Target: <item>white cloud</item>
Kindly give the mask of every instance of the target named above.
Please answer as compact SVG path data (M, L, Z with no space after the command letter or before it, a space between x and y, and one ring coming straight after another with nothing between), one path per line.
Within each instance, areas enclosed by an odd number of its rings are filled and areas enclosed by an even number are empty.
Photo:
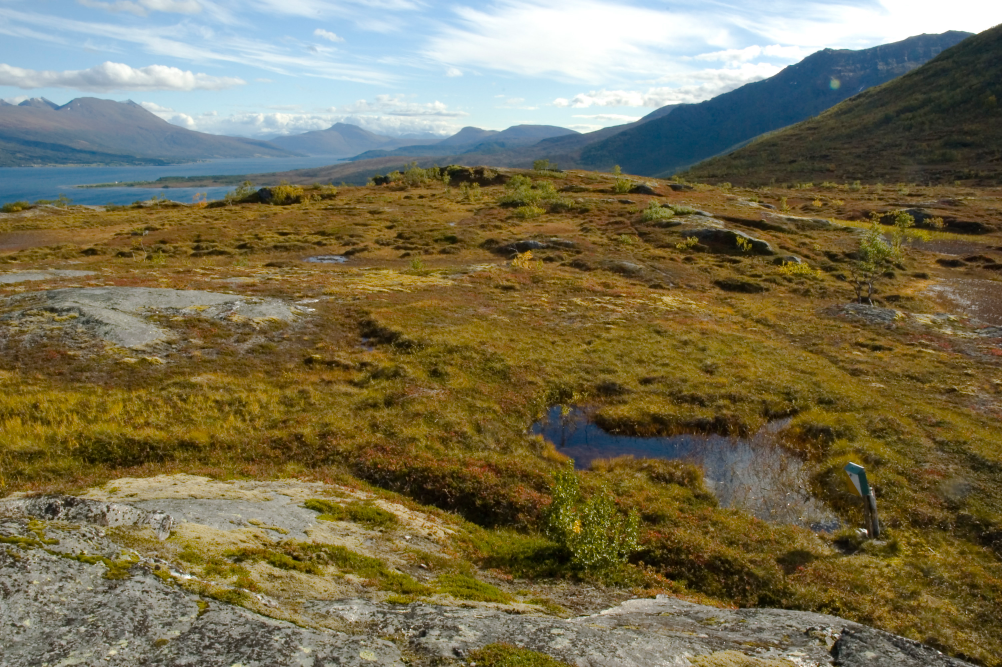
M342 42L346 41L343 38L336 34L320 28L318 28L312 33L316 36L334 43Z
M553 0L543 3L520 0L500 0L484 9L457 7L458 25L445 26L429 40L424 54L432 60L457 66L464 64L523 75L602 83L620 76L656 75L662 67L665 54L701 44L728 46L729 36L717 26L696 20L689 15L601 0Z
M593 119L599 121L603 121L621 123L628 123L636 121L641 117L618 114L595 114L593 115L573 115L574 118L578 118Z
M414 103L405 101L402 95L377 95L373 102L361 100L349 105L334 108L330 110L348 114L369 113L379 113L391 116L406 117L432 117L455 118L467 116L466 112L461 111L449 110L447 105L437 101L428 103Z
M748 83L764 79L774 75L780 71L780 67L764 63L744 64L738 67L715 70L707 70L677 77L674 80L691 84L674 87L652 87L645 91L613 90L599 90L579 94L570 99L560 98L554 100L553 105L558 107L583 108L594 106L650 107L657 108L670 104L697 103L730 91Z
M19 68L0 63L0 84L24 89L41 88L69 88L90 92L174 90L179 91L202 90L220 90L244 84L243 79L228 77L216 77L165 66L155 65L137 69L121 63L107 62L86 70L54 71L41 71Z
M77 0L78 3L86 7L105 10L113 12L124 12L140 16L146 16L149 12L154 11L169 13L196 14L202 11L202 5L195 0L117 0L113 2L102 2L98 0Z
M446 71L446 77L459 77L463 76L463 71L455 67L449 67Z
M773 58L788 61L797 61L801 60L814 51L800 46L784 46L776 44L763 47L754 45L741 49L731 49L706 53L694 56L692 60L705 61L716 61L729 63L746 62L761 58Z
M172 124L180 126L190 130L197 130L197 125L193 117L184 113L177 112L171 108L162 106L152 102L141 102L138 104L148 111Z
M405 117L376 114L348 114L326 113L313 114L277 113L241 113L224 116L198 116L194 119L200 131L221 134L256 137L297 134L315 130L323 130L338 122L353 124L378 134L393 136L415 133L431 133L445 137L454 134L460 129L460 125L449 119L430 117ZM182 124L174 120L169 120L175 124Z
M151 102L144 102L139 103L143 108L155 114L173 113L174 109L167 107L162 106L158 104Z

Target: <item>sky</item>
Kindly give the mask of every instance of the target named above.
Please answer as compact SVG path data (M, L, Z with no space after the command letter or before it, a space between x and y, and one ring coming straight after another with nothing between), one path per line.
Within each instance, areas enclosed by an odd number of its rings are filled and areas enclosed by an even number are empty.
M445 137L468 125L497 130L520 124L558 125L584 132L635 120L663 105L698 102L771 75L822 48L866 48L920 34L959 30L980 32L1002 22L1002 3L991 0L849 0L830 2L811 0L649 0L642 2L607 0L271 0L0 0L0 99L14 102L40 96L61 104L82 96L134 101L171 123L202 132L258 137L295 134L346 122L389 136L429 133Z

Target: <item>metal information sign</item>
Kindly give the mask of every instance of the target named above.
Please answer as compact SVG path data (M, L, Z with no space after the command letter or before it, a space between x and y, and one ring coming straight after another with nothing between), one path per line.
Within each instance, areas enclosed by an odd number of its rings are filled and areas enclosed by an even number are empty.
M868 536L874 539L878 538L880 533L880 527L877 513L875 493L868 483L864 467L850 462L844 468L855 488L864 501L864 514Z

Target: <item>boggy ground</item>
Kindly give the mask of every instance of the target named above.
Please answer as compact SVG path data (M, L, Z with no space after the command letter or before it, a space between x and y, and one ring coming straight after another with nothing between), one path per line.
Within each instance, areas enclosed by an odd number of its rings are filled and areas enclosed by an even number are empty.
M215 207L162 205L103 212L70 208L0 217L0 240L16 235L16 250L1 256L5 272L72 269L94 274L0 284L0 299L56 287L141 286L276 297L312 310L289 322L203 316L198 310L151 312L151 319L178 336L144 349L119 348L89 331L86 319L39 309L24 315L20 299L0 301L1 491L77 491L118 478L182 472L224 479L316 478L465 519L464 558L483 570L552 587L610 585L610 598L665 593L726 605L787 607L840 615L919 640L983 665L1002 665L1002 433L1002 375L998 331L969 318L932 286L957 279L998 280L1000 192L959 188L807 186L757 191L707 187L678 191L657 180L654 195L616 193L610 174L528 174L565 191L558 200L524 218L495 203L502 186L484 187L479 200L444 185L341 188L336 198L282 207L256 204ZM638 509L643 521L642 548L624 569L601 576L573 571L558 548L539 535L540 512L549 500L550 476L564 457L527 430L553 404L593 406L603 428L636 434L687 432L751 434L768 421L790 417L780 440L809 467L812 492L851 526L861 525L861 506L840 468L850 459L866 465L877 492L887 540L861 544L849 529L835 536L755 520L738 509L721 509L684 468L621 459L579 474L587 493L610 488L621 510ZM878 282L877 309L850 309L849 257L868 212L921 207L944 219L947 231L929 233L939 252L915 247ZM732 235L702 233L705 228L731 229L768 242L776 255L741 250ZM651 199L679 207L674 219L645 221L642 213ZM772 262L794 254L819 272L791 276ZM307 263L306 256L347 254L346 264ZM678 248L697 233L704 243Z

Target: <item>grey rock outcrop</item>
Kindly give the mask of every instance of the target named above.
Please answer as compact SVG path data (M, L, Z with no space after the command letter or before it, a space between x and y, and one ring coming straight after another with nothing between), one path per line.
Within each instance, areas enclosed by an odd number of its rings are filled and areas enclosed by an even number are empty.
M274 298L260 298L201 291L135 287L101 287L97 288L68 288L30 293L0 300L0 307L13 306L18 309L2 317L6 320L24 320L34 313L45 312L60 316L55 325L79 327L93 335L126 348L138 348L173 339L174 333L150 321L146 316L161 313L182 316L196 316L217 319L277 320L290 321L305 310Z
M0 274L0 284L9 284L21 282L46 280L68 278L76 278L94 275L92 271L70 270L61 270L55 269L53 270L25 271Z
M617 667L714 665L888 667L968 667L964 663L918 643L830 615L774 609L722 609L665 597L631 600L598 612L563 620L524 605L422 602L399 604L364 596L365 589L357 586L353 595L322 597L318 587L303 587L275 599L197 578L172 561L142 551L145 528L179 531L209 542L238 534L248 538L247 523L289 539L294 531L307 535L315 513L301 506L304 498L347 490L309 482L221 482L182 475L117 481L109 490L88 492L97 497L135 497L134 503L63 496L0 500L0 663L14 667L45 664L270 667L334 665L462 665L472 650L499 641L537 650L580 667ZM445 537L433 519L395 505L385 505L407 519L405 542L433 549L435 536ZM358 530L341 523L322 527L328 540ZM261 563L263 578L287 576ZM179 548L175 535L157 549ZM269 545L268 537L256 537L254 544Z
M96 501L72 496L37 496L3 501L2 506L4 511L23 515L34 519L55 520L76 523L87 523L103 527L136 526L145 525L150 527L159 540L168 538L175 521L171 515L160 510L149 511L126 504Z

